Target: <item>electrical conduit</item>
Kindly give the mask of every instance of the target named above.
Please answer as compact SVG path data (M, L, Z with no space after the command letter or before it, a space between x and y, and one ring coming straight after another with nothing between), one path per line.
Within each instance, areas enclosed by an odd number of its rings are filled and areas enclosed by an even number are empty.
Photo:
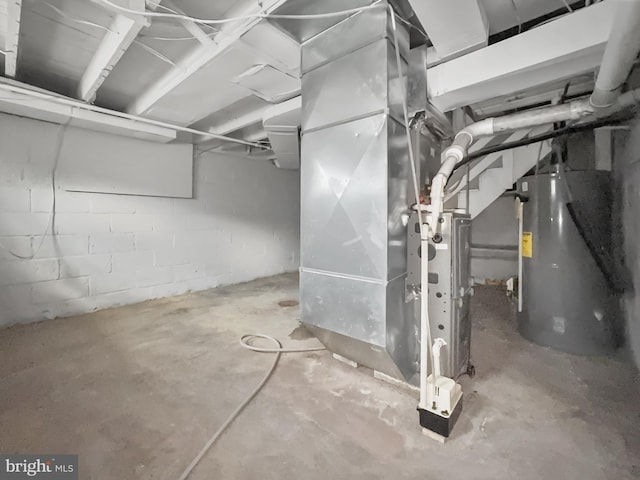
M428 368L429 355L431 351L431 361L434 361L430 343L432 337L428 311L428 256L424 254L421 258L421 273L420 322L420 393L419 408L426 408ZM414 192L417 209L422 252L427 252L428 246L429 233L424 221L423 209L420 200L420 190L416 164L410 132L406 86L402 81L402 103L406 137L412 178L412 185ZM403 72L402 68L397 30L396 15L391 5L388 5L392 28L396 61L397 72Z

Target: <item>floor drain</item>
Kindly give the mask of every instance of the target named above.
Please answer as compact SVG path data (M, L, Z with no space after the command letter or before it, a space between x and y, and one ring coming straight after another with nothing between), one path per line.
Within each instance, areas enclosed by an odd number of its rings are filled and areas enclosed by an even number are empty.
M278 304L281 307L293 307L298 305L299 303L298 301L294 300L285 300L278 302Z

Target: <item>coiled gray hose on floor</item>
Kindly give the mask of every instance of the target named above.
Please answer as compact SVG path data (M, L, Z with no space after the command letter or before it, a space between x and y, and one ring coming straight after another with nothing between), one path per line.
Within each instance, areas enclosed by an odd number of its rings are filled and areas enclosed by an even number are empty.
M189 465L180 476L178 480L186 480L208 451L222 435L233 421L237 418L247 405L251 402L264 386L272 375L276 368L282 353L298 353L325 350L325 347L317 347L290 349L283 349L280 341L272 337L261 334L245 334L240 339L240 343L243 347L256 352L263 353L275 353L274 361L259 384L231 414L227 419L205 444ZM265 348L253 346L249 342L257 338L271 341L277 347L273 348Z

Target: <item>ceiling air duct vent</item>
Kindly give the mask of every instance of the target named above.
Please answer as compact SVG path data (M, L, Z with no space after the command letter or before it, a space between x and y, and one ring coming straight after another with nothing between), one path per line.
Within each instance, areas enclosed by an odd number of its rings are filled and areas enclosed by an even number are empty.
M280 168L289 169L300 169L300 137L299 133L301 118L301 97L297 97L272 107L265 115L263 119L263 125L270 142L273 151L275 155L274 163Z

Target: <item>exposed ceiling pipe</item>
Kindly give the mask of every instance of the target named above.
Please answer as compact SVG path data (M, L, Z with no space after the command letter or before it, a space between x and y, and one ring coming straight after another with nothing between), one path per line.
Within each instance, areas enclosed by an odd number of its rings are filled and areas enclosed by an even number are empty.
M485 119L467 126L457 134L452 145L443 151L442 157L443 161L441 167L432 182L431 191L432 224L438 226L437 220L443 211L444 191L449 178L456 165L464 159L470 147L477 138L503 132L558 122L581 119L594 114L599 117L607 116L623 108L640 102L640 89L620 95L620 91L630 72L640 50L640 0L618 0L618 6L616 15L602 61L595 88L590 98L550 107L537 109L505 116Z
M629 75L640 50L640 0L618 0L617 12L606 48L593 92L590 100L594 108L605 108L614 104L623 86Z

